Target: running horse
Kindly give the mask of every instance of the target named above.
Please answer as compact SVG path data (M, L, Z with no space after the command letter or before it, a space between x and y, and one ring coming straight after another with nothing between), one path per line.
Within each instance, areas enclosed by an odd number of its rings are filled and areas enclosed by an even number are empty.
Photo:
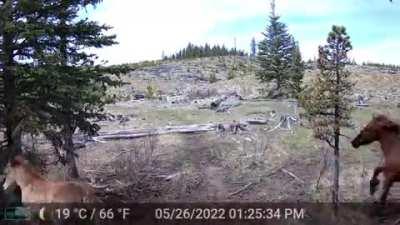
M5 170L5 180L3 186L5 190L15 184L19 186L21 190L21 199L23 204L28 203L90 203L99 202L95 195L95 192L93 188L87 184L80 182L48 181L44 178L37 169L32 166L26 159L21 156L16 156L7 166Z
M378 175L383 172L384 176L383 187L383 191L380 197L380 201L383 205L385 203L390 189L394 182L400 181L400 139L399 135L400 131L400 125L394 122L383 115L377 115L364 127L360 133L351 143L354 148L369 144L375 141L379 141L384 157L384 164L375 168L373 175L370 181L370 194L372 195L376 192L376 188L379 184Z

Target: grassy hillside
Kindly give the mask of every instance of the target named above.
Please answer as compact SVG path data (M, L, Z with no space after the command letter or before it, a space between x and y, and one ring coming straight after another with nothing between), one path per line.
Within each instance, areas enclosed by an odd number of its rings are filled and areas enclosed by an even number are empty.
M129 85L124 86L122 89L116 90L124 100L132 99L133 93L146 93L149 86L153 88L158 95L179 95L183 92L196 92L196 90L209 90L209 92L226 92L235 90L245 97L254 98L259 96L259 89L267 86L265 84L261 84L256 80L254 76L258 66L254 60L250 60L246 57L213 57L209 58L202 58L190 60L146 62L130 65L137 69L122 77ZM377 102L387 101L388 102L399 101L400 97L400 71L386 70L376 66L367 66L351 65L347 67L352 73L352 79L355 83L354 94L361 94ZM318 72L314 65L309 65L305 75L304 84L308 84L310 81ZM215 76L215 82L210 81L212 76Z
M102 132L181 125L209 123L229 123L234 120L241 121L251 118L265 118L270 119L266 125L250 125L248 129L237 134L213 131L199 134L172 134L146 138L92 143L79 152L79 167L82 175L100 185L106 185L111 193L118 193L136 201L266 201L330 201L331 159L329 148L314 138L311 130L304 126L305 122L300 120L291 130L273 129L279 122L280 115L297 115L303 109L295 107L290 100L262 99L258 89L266 87L255 79L256 64L247 58L233 57L216 57L189 60L149 62L131 65L135 70L123 76L126 86L111 91L119 97L118 103L105 107L109 112L115 115L114 119L99 122ZM383 113L393 118L398 118L400 114L399 97L400 74L386 72L372 66L349 66L355 86L354 100L359 93L369 98L370 107L355 108L352 120L354 128L345 130L345 134L351 138L356 136L360 130L371 118L373 113ZM380 146L376 143L356 150L352 148L349 139L341 138L341 200L346 201L373 201L369 195L368 184L373 168L381 162ZM211 101L236 91L243 98L238 106L231 108L225 112L217 112L209 107ZM303 84L309 84L318 71L308 68ZM400 197L396 184L389 199L393 200ZM319 187L315 187L323 167L327 168L321 175ZM247 185L250 186L238 194L231 194ZM145 99L135 100L137 94L144 95ZM117 185L115 185L115 174L119 174ZM277 117L271 117L273 111ZM216 77L211 82L209 77Z

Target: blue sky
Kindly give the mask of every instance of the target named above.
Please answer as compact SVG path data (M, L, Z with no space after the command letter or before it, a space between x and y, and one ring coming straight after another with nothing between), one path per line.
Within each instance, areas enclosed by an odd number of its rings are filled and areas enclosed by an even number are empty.
M233 47L236 38L238 48L249 51L251 38L255 37L258 42L262 39L261 33L265 30L270 10L270 0L125 0L105 0L95 9L89 9L83 14L91 19L113 26L111 33L117 34L118 45L95 51L101 59L108 60L110 64L114 64L156 59L160 58L163 51L168 55L185 46L189 42L200 44L207 42L211 44L224 44L229 47ZM303 57L307 59L316 57L318 45L323 44L333 24L344 25L350 34L354 49L350 55L359 62L367 61L400 64L400 0L394 0L393 4L386 0L276 0L277 13L288 26L290 33L299 41Z

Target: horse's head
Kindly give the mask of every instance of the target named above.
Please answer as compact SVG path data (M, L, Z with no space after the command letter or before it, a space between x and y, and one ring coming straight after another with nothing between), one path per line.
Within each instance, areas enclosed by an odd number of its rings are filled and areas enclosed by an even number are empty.
M384 134L391 133L399 134L400 132L400 126L387 118L386 116L382 115L377 115L379 116L374 116L372 120L362 129L360 133L351 143L354 148L358 148L359 146L369 144L380 139Z
M26 160L21 156L16 156L14 159L9 162L5 169L5 177L3 185L3 190L12 189L17 185L18 171L23 164L26 164Z

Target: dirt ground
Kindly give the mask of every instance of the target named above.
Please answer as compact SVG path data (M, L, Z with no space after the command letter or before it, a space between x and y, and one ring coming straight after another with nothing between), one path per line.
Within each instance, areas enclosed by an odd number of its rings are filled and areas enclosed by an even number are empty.
M244 201L277 201L294 199L305 200L309 198L305 192L308 184L304 181L311 179L318 167L306 166L302 163L303 159L295 159L288 165L283 168L289 171L302 171L296 174L301 180L297 180L277 168L260 164L256 161L243 163L247 163L247 168L239 168L241 163L228 161L232 159L223 157L230 155L230 151L234 151L235 146L228 143L218 143L220 138L214 134L197 134L181 137L174 135L165 136L160 138L158 145L163 147L155 151L149 164L140 168L130 165L128 160L142 164L145 159L135 157L135 149L116 158L105 148L99 149L95 144L81 154L80 164L85 165L81 172L87 172L86 176L99 180L102 175L99 165L108 166L114 169L119 179L127 178L134 174L138 174L137 183L133 183L126 187L126 194L134 201ZM133 144L128 141L120 141L119 145L128 148L138 143ZM185 147L176 149L177 143L167 143L179 139ZM253 177L246 176L247 170L253 169L259 174L254 174ZM99 156L103 155L102 159L94 158L93 155ZM122 179L121 183L129 182ZM131 171L120 171L126 169ZM134 142L141 142L141 139Z
M171 134L126 140L119 140L87 143L86 147L77 150L79 156L77 160L80 176L98 189L99 196L105 201L132 202L325 202L331 202L332 160L332 153L327 146L314 138L311 130L305 126L306 122L300 119L291 130L278 129L271 131L279 121L273 120L265 125L250 125L247 130L237 133L212 131L192 134ZM287 100L272 100L252 98L258 94L259 83L254 79L252 66L244 63L237 77L228 81L224 77L232 66L230 61L216 61L208 68L210 62L204 59L199 62L184 62L162 67L136 71L124 78L130 84L117 91L123 92L125 98L115 104L105 107L108 112L124 119L100 121L101 133L133 129L152 128L179 125L214 123L225 123L255 117L268 118L273 110L277 115L299 115L301 108L296 108ZM350 145L350 141L371 118L373 114L384 114L392 118L399 118L400 108L396 105L400 102L397 88L400 82L400 76L387 74L377 77L377 72L369 72L357 67L356 87L356 91L371 99L370 106L355 109L352 115L353 128L343 130L346 137L341 138L340 198L341 202L374 202L379 195L369 197L369 180L375 167L383 161L379 145L375 143L356 150ZM131 89L142 88L141 92L146 92L146 86L154 86L160 93L173 95L178 93L180 85L184 85L189 94L191 90L200 87L199 91L215 89L221 92L209 91L217 96L205 96L205 98L218 97L222 92L235 91L244 97L240 105L230 109L226 112L218 113L210 109L200 109L198 104L190 102L182 104L167 104L159 99L132 100ZM51 166L44 169L49 179L60 180L64 179L61 165ZM210 84L206 81L193 81L191 74L199 74L198 69L205 78L211 73L217 73L218 82ZM39 143L40 153L47 163L52 161L50 147L44 143ZM400 202L400 183L392 187L388 201ZM307 72L306 80L312 77L313 72ZM154 76L161 71L165 78ZM383 80L386 85L373 86ZM180 75L176 73L178 66Z
M332 155L328 147L314 138L311 130L304 126L304 121L299 121L291 131L280 129L268 132L279 121L272 121L266 125L253 125L238 134L213 131L195 134L172 134L126 140L87 143L85 148L78 149L78 167L82 178L97 187L102 198L116 201L135 202L190 202L211 201L288 202L298 201L309 202L327 202L331 201ZM150 103L123 102L108 107L112 112L124 115L135 114L124 125L117 121L101 121L102 132L156 127L168 125L197 124L212 122L228 122L254 116L268 116L271 110L275 110L278 115L293 113L291 106L285 101L258 100L260 101L243 101L241 105L223 113L217 113L211 110L199 110L191 106L155 107ZM373 202L379 193L374 197L369 196L369 180L374 168L380 164L382 159L379 145L375 143L356 150L351 147L349 138L343 137L341 141L341 162L340 199L345 202ZM344 130L345 135L351 138L356 136L363 125L369 121L374 113L383 113L393 118L399 115L400 109L395 105L383 102L369 107L355 109L352 121L355 127ZM51 180L63 180L62 165L55 167L49 166L44 171ZM52 162L50 146L41 144L43 159L48 163ZM396 201L400 196L399 183L392 188L389 200Z
M120 194L126 201L143 202L188 202L214 201L285 202L301 201L308 202L330 202L331 173L330 152L324 145L313 139L311 130L298 125L292 131L278 130L268 134L265 130L274 125L266 126L257 126L238 134L210 132L197 134L174 134L142 139L112 141L104 143L93 143L80 151L79 166L81 174L90 181L104 187L107 193ZM349 202L366 202L376 200L368 195L369 178L373 170L381 161L381 155L376 144L356 150L349 146L349 139L343 138L341 162L341 200ZM400 196L397 185L392 188L391 200ZM355 112L356 117L364 116L364 112ZM356 131L348 130L350 136L356 136ZM320 176L319 188L315 187ZM322 167L326 169L321 173Z
M102 198L116 201L135 202L172 202L227 201L288 202L298 201L313 202L327 202L331 201L332 155L327 146L314 138L311 130L304 126L304 121L300 120L291 131L280 129L268 132L279 121L272 121L266 125L253 125L238 134L224 133L213 131L195 134L171 134L137 139L87 143L86 147L78 150L78 167L82 178L97 187ZM146 103L128 101L109 106L108 109L114 114L131 115L130 120L122 124L118 121L101 121L102 132L143 128L151 128L169 125L199 124L213 122L229 122L255 116L268 116L272 109L279 115L293 114L293 109L287 101L256 100L258 101L242 101L242 104L224 113L220 113L207 109L200 110L190 105L178 105L164 108L157 101ZM379 145L375 143L356 150L351 147L349 138L355 137L363 126L371 119L373 114L382 113L394 118L398 117L400 108L390 102L383 102L367 107L354 109L352 118L353 128L344 130L346 137L341 138L341 164L340 197L342 202L373 202L379 194L373 197L369 196L369 180L374 168L380 164L382 159ZM58 164L56 168L48 167L45 171L50 179L56 180L63 179L62 166ZM388 199L395 202L400 196L399 184L395 184ZM47 145L44 155L47 162L53 161Z

